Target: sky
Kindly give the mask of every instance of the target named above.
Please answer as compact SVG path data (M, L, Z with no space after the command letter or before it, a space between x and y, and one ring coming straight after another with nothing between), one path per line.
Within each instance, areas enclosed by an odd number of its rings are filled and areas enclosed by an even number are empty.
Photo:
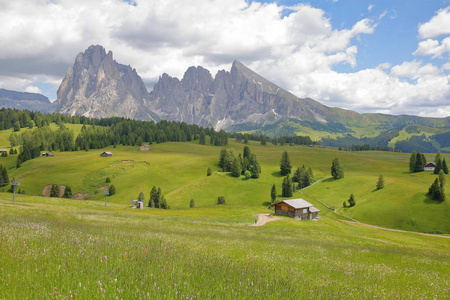
M209 70L213 76L221 69L229 71L234 60L238 60L262 76L299 97L309 97L329 106L353 110L362 113L406 114L430 117L450 117L450 0L282 0L278 1L218 0L0 0L0 88L45 94L51 100L57 100L56 92L67 71L73 64L78 53L83 52L91 45L101 44L108 51L112 51L115 61L135 68L151 92L153 85L164 72L180 79L189 66L201 66Z

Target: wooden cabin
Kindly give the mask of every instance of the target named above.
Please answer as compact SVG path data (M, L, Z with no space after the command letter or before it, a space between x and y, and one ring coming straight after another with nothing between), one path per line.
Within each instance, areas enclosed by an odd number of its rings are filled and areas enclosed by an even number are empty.
M103 153L99 155L102 157L112 157L113 153L112 155L112 152L103 152Z
M143 146L142 144L139 148L140 151L149 151L150 147L149 145L145 144Z
M430 171L434 172L434 171L436 167L435 163L431 162L424 165L424 171Z
M303 199L299 198L300 199L296 199L284 200L280 202L274 204L275 208L275 214L285 215L296 219L303 220L310 220L318 218L318 214L320 210L316 208L310 203Z
M54 153L45 152L41 154L43 155L41 156L52 157L54 156Z

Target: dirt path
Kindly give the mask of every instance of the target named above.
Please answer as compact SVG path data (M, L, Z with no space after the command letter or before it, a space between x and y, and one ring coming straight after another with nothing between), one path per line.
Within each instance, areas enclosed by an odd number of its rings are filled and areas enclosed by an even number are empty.
M264 213L260 214L256 214L254 215L257 221L256 223L249 225L252 226L262 226L268 222L273 221L275 221L280 219L282 218L273 216L269 213Z
M437 237L446 238L450 238L450 236L446 235L430 234L417 232L411 231L401 230L388 228L382 227L377 226L363 223L351 221L342 220L342 221L358 225L361 225L378 229L383 230L399 232L406 233L410 233L422 235Z

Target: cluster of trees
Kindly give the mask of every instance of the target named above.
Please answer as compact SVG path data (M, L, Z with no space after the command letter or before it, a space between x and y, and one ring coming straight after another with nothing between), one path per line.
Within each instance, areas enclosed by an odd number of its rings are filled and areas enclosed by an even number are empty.
M314 176L311 167L308 168L308 171L303 164L302 168L298 167L294 173L293 178L292 176L292 181L298 183L298 188L301 189L310 186L314 181Z
M428 193L426 194L432 198L430 199L441 202L445 201L445 194L444 189L445 191L445 185L446 181L445 174L443 170L440 170L439 176L438 176L430 187Z
M229 149L223 148L220 153L219 164L224 172L231 172L232 177L239 177L243 175L247 178L259 178L261 172L261 168L259 163L255 154L251 152L250 148L246 145L243 150L243 154L236 155L234 149Z
M4 187L10 184L9 177L9 175L6 167L4 167L1 163L0 165L0 188L3 187Z
M353 151L389 151L391 150L389 147L385 146L370 146L369 144L357 145L352 144L350 150Z
M441 170L446 174L450 173L449 172L449 171L445 158L442 158L442 156L440 152L438 152L435 159L436 168L435 166L434 174L439 174Z
M351 207L355 206L356 202L355 203L355 198L353 194L353 192L350 196L350 198L348 200L348 206L345 200L343 203L343 207Z
M298 136L294 134L291 136L269 137L269 136L258 134L252 134L244 133L246 134L239 133L235 133L230 136L235 138L237 142L243 141L246 145L249 140L255 141L259 141L263 145L267 145L270 141L274 145L278 145L284 146L285 144L300 145L307 145L316 144L316 142L312 141L309 136Z
M217 199L217 205L221 205L226 204L226 202L224 196L219 196Z
M153 186L150 192L150 198L148 203L148 207L154 208L169 209L170 209L170 206L168 205L166 200L162 192L160 187L156 188L156 186ZM142 201L146 201L143 198Z
M50 191L50 197L60 197L60 186L59 186L56 184L52 184ZM72 191L70 186L66 186L65 185L64 190L63 198L70 198L73 196Z
M341 165L339 157L335 157L332 162L331 173L332 177L335 179L340 179L344 177L344 173L342 165Z
M427 162L426 158L425 158L424 154L414 151L411 153L409 164L409 168L410 172L414 173L415 172L419 172L424 171L424 167Z

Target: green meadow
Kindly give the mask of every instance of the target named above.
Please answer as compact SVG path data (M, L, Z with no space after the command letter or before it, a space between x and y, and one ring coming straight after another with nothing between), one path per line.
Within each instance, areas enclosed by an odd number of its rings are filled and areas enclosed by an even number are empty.
M152 144L149 151L139 151L138 147L120 146L96 150L69 152L55 152L55 157L41 157L24 162L19 169L15 168L16 154L0 158L0 162L9 168L9 176L18 179L25 194L18 194L13 204L11 193L0 192L0 299L61 299L66 298L95 299L261 299L364 299L369 298L392 299L444 299L450 297L450 199L442 203L433 203L425 195L436 176L428 172L408 173L409 153L339 151L333 148L261 145L252 141L248 145L261 164L262 172L259 179L235 178L221 171L218 162L221 148L192 142ZM315 184L294 194L293 198L304 198L321 210L319 221L298 221L285 217L261 226L251 226L257 213L269 213L270 191L273 183L280 195L283 177L279 173L279 163L283 150L287 150L294 169L303 165L311 167L317 180ZM130 203L143 191L147 202L152 186L160 187L171 209L132 209ZM47 184L69 185L74 193L86 193L87 200L42 197L42 191ZM332 158L340 156L345 178L333 181L330 174ZM395 229L427 233L441 233L440 237L409 232L394 232L346 222L348 220ZM116 194L108 197L106 207L104 195L106 177L110 177L117 190ZM355 195L356 207L343 208L342 203L348 199L351 193ZM11 132L0 132L0 148L8 148L7 138ZM384 176L385 186L383 190L374 190L379 174ZM229 147L240 153L245 145L230 140ZM216 205L217 196L225 196L226 205ZM99 157L103 151L112 151L113 157ZM433 161L435 154L426 154L427 161ZM195 200L195 208L189 209L190 199ZM206 176L207 167L213 170L212 176Z

